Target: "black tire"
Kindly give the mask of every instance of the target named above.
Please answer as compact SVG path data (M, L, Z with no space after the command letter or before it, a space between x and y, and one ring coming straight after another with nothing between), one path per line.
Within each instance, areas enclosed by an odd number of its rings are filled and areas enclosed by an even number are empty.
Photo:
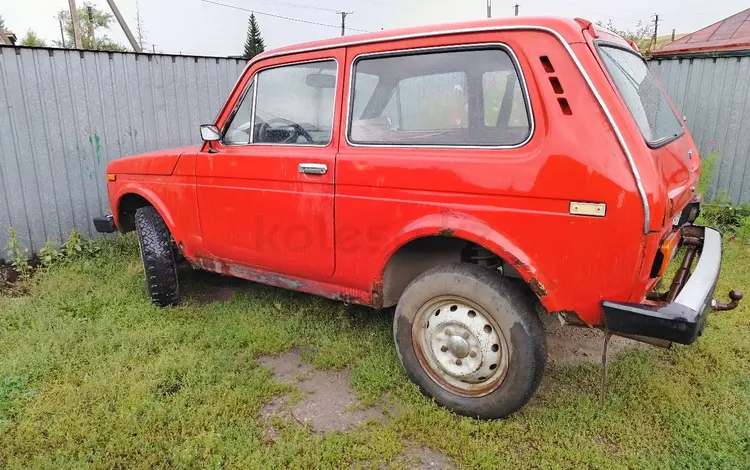
M426 271L409 284L398 303L394 319L394 338L398 355L409 378L419 386L423 393L458 414L483 419L492 419L505 417L517 411L531 399L541 382L545 368L547 356L545 335L541 322L534 309L535 298L515 280L503 277L489 269L476 265L463 263L436 267ZM453 392L433 379L419 360L413 333L413 326L418 312L431 301L444 296L454 296L466 299L484 310L501 330L508 352L507 371L495 389L482 396L467 396Z
M153 304L162 307L172 306L179 303L179 291L177 271L170 233L164 221L155 208L151 206L138 208L135 215L135 225L139 240L140 250L146 277L146 283L149 296Z

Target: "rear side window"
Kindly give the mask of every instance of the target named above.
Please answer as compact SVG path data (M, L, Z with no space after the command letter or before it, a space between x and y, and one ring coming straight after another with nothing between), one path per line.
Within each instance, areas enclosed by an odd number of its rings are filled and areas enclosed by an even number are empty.
M671 107L657 80L649 70L644 60L633 52L610 46L600 46L599 49L607 70L624 100L646 141L652 146L660 144L680 135L683 131L682 125Z
M349 140L354 143L383 145L492 146L517 146L528 140L532 130L532 122L524 86L515 63L505 48L497 45L460 50L419 52L361 58L355 61L349 127Z

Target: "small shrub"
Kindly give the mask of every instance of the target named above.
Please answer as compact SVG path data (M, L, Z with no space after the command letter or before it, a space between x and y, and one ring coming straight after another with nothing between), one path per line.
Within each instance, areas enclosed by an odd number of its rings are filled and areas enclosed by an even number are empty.
M82 239L76 230L73 229L65 243L61 246L60 251L61 257L65 262L84 259L96 258L100 251L100 247L95 243L89 240Z
M9 262L21 279L27 279L30 277L32 268L29 262L28 251L21 246L17 233L14 228L10 228L10 239L8 243L7 252Z
M63 259L63 255L53 247L51 240L48 239L44 247L40 250L39 255L39 260L43 267L50 267L59 263Z
M712 150L705 158L701 159L700 176L697 190L699 194L706 195L710 187L711 182L715 173L717 162L721 154L716 150Z

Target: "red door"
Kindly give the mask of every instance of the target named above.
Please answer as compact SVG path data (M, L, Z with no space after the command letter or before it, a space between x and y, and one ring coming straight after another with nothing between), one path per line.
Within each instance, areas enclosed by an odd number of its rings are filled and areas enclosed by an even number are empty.
M334 269L333 209L335 162L338 145L338 117L341 100L341 82L343 74L344 49L265 60L253 67L243 79L247 85L235 91L233 110L219 125L223 135L222 140L213 144L214 152L199 153L196 170L198 206L205 248L213 255L227 261L309 279L330 277Z

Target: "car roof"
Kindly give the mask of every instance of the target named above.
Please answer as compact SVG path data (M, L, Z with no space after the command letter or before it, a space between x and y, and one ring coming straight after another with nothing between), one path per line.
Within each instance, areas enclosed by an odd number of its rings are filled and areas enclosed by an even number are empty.
M422 26L346 36L309 42L287 46L267 51L255 57L252 62L270 57L308 51L330 49L352 45L378 43L423 36L439 36L443 34L451 34L476 31L484 31L509 27L522 27L550 29L558 33L568 42L579 42L583 39L582 34L583 26L591 23L585 20L557 17L513 17L511 18L494 18L475 21Z

